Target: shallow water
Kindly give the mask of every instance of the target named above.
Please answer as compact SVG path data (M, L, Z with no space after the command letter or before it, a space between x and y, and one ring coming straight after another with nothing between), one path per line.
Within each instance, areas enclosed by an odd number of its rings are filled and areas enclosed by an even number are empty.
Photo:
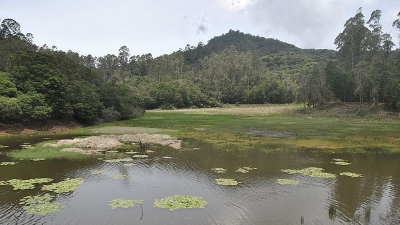
M167 147L151 146L155 153L148 153L149 158L133 160L136 165L128 168L121 163L108 163L96 158L85 160L68 160L22 161L13 166L0 166L0 181L46 177L52 178L57 182L67 178L83 178L84 182L75 191L65 194L53 194L64 207L60 211L42 216L26 214L19 203L20 199L26 196L47 193L40 190L41 185L36 185L36 189L13 191L11 186L0 186L0 224L53 224L58 225L83 224L87 225L132 224L154 225L159 224L227 224L231 225L248 224L300 224L302 216L305 224L400 224L400 155L370 154L366 155L348 154L338 154L288 148L281 146L281 150L272 152L257 150L247 153L229 149L214 149L211 145L195 140L185 140L183 150L174 150ZM163 198L177 194L200 196L208 202L204 209L182 209L173 211L153 207L154 200ZM308 167L317 167L324 168L326 172L336 174L337 178L329 179L315 178L298 175L291 175L281 172L282 169L301 169ZM136 204L133 208L112 210L108 203L117 198L143 200L142 205ZM220 186L215 183L215 178L234 178L242 183L237 186ZM281 178L295 179L300 182L297 186L276 184L276 180ZM339 172L346 172L362 173L363 178L354 178L339 176ZM346 159L352 165L340 166L331 163L333 158ZM258 168L245 174L234 172L240 167L249 166ZM218 174L212 171L215 166L227 169L227 174ZM331 204L337 208L336 216L330 218L328 211ZM371 207L371 215L369 219L365 217L366 207ZM104 174L92 175L91 170L105 170ZM3 153L0 158L0 162L11 161ZM29 143L40 141L44 137L30 138ZM119 174L126 175L123 179L114 179ZM19 146L1 149L2 153ZM5 145L5 139L0 140L0 145ZM166 156L173 158L162 158Z

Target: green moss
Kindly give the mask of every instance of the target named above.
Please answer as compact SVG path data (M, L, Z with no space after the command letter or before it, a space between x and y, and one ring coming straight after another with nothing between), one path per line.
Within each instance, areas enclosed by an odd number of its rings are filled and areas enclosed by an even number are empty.
M53 202L51 201L55 198L49 194L43 194L45 195L27 196L22 199L21 199L19 204L23 205L23 207L27 214L35 214L40 215L42 216L50 213L59 211L62 207L58 202Z
M196 196L180 195L176 195L161 199L156 199L154 203L154 207L165 208L172 210L186 208L204 208L208 203L200 197Z
M362 177L362 174L360 174L349 172L344 172L340 173L340 175L345 176L347 176L355 178Z
M301 169L302 170L284 169L280 171L291 174L299 174L312 177L323 178L334 178L336 177L334 174L322 172L325 169L313 167L307 167L309 168Z
M111 201L110 202L111 209L121 208L125 208L134 207L134 203L143 203L143 200L126 200L119 198L118 198Z
M215 180L218 185L231 186L236 186L240 183L242 182L239 182L234 179L230 179L218 178L220 179L215 179Z
M48 185L44 185L42 188L42 190L52 191L56 193L65 193L70 192L77 189L79 185L83 183L83 179L81 178L68 178L63 181L56 183Z

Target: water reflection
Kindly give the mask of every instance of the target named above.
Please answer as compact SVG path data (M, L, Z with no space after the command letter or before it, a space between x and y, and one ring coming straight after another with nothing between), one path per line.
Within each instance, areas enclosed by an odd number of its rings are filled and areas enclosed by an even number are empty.
M102 161L95 158L87 160L49 160L37 162L23 161L14 166L0 166L0 182L15 178L24 179L39 177L51 177L57 182L68 177L72 178L81 177L85 182L74 192L57 195L58 201L65 206L61 211L43 216L27 215L18 203L20 199L28 195L36 195L44 192L38 187L32 190L15 191L9 186L0 186L0 224L137 224L230 224L234 225L249 224L300 224L302 217L305 224L351 224L355 222L364 224L383 224L400 224L400 202L399 198L400 176L400 155L371 154L367 155L347 154L343 153L337 154L310 151L306 149L293 149L287 146L255 146L254 151L248 152L237 148L233 145L215 146L196 140L185 140L183 150L174 150L162 147L152 146L153 153L148 153L149 158L135 159L133 167L127 167L120 163L111 163ZM152 207L154 200L164 198L175 194L194 195L203 197L209 204L203 209L187 209L171 211ZM323 168L326 172L336 174L337 178L329 179L316 178L293 174L282 173L281 169L302 169L309 167ZM109 201L116 198L145 200L142 205L144 217L140 221L142 210L138 205L128 209L110 210ZM236 186L220 186L215 183L215 178L233 178L243 183ZM297 186L276 184L276 179L291 179L300 181ZM331 163L333 158L343 158L352 164L348 166L340 166ZM362 174L362 178L354 178L339 176L339 172L350 172ZM239 167L249 166L258 168L244 174L235 172ZM214 173L211 169L217 167L228 169L225 174ZM333 204L337 210L334 217L329 218L329 208ZM105 170L100 174L91 174L91 170ZM369 219L365 217L368 207L372 210ZM5 161L6 156L0 154L0 161ZM127 175L118 179L114 179L116 175Z

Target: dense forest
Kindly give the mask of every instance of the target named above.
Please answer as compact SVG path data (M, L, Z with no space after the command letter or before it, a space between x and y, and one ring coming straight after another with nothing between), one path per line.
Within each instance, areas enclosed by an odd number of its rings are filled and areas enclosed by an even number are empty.
M400 49L394 49L395 45L390 34L383 33L380 21L382 12L378 10L373 11L368 19L364 17L361 7L354 16L345 22L343 31L333 40L337 47L337 51L331 50L304 49L273 39L269 39L231 30L227 33L213 38L206 44L200 43L196 46L187 46L172 53L153 58L152 54L132 55L127 45L120 48L118 55L110 54L100 57L87 56L71 51L65 52L46 45L40 47L33 44L33 34L22 34L20 24L12 19L1 20L0 37L0 121L23 121L53 119L77 120L85 122L108 121L138 117L147 109L161 108L168 109L190 107L213 107L228 103L233 104L243 103L262 104L302 103L307 106L321 108L330 103L340 101L383 103L394 110L398 110L400 102ZM400 32L400 13L399 18L393 22L393 26Z

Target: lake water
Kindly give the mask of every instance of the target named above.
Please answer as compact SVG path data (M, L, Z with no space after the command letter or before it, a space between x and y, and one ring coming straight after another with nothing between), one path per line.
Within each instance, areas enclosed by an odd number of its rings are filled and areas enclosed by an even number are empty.
M96 158L85 160L66 160L22 161L12 166L0 166L0 181L48 177L57 182L69 178L83 178L83 182L75 191L64 194L53 194L63 207L60 211L43 216L27 214L18 202L25 196L49 193L40 190L41 184L32 190L12 190L12 186L0 186L0 224L108 225L113 224L174 225L178 224L189 225L223 224L232 225L267 224L300 224L303 217L306 224L400 224L400 154L338 154L304 149L300 150L282 146L280 151L265 152L256 150L245 153L229 149L219 150L213 149L212 145L194 140L184 140L183 150L174 150L167 147L151 146L155 153L148 153L148 158L134 160L135 166L127 167L120 163L105 162ZM180 209L172 211L153 207L154 199L161 199L176 194L200 196L209 203L202 209ZM325 172L336 174L336 178L326 179L283 173L281 169L302 169L308 167L316 167L323 168ZM117 198L143 200L142 204L136 204L133 208L112 210L108 202ZM222 186L216 184L215 178L233 178L241 182L238 186ZM44 137L12 138L11 143L39 142ZM298 179L299 185L283 185L276 183L277 179ZM4 153L13 148L18 148L19 144L10 145L10 140L0 138L0 145L8 145L11 147L0 149ZM335 157L349 161L351 165L341 166L330 163ZM362 174L362 178L354 178L339 176L339 172L351 172ZM245 174L235 172L239 167L250 166L258 169ZM228 169L225 174L217 174L210 169L217 167ZM329 208L332 204L338 210L334 216L329 216ZM11 161L5 154L0 154L0 162ZM104 170L103 174L92 175L91 170ZM370 217L366 215L370 207Z

